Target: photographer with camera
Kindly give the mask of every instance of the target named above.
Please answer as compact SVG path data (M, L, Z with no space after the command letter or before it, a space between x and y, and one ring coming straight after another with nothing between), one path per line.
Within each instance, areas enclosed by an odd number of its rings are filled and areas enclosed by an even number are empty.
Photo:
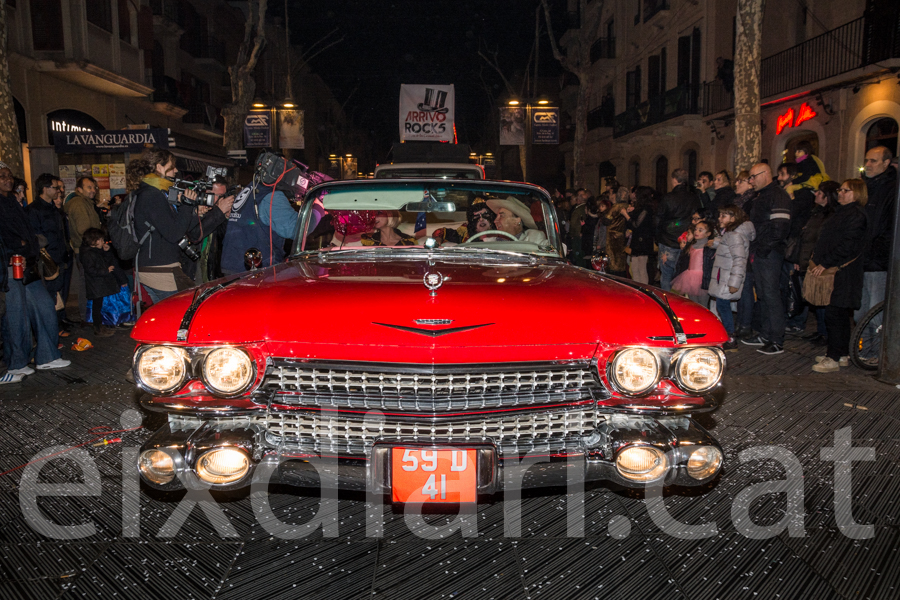
M195 282L183 272L180 261L183 251L194 261L199 257L190 245L201 240L223 222L231 211L234 196L219 197L202 218L198 210L198 191L176 186L175 156L167 150L153 149L145 152L140 158L132 160L129 164L130 177L141 176L134 198L134 232L138 240L145 240L138 251L136 263L141 282L147 289L154 303L185 289L194 287ZM208 196L204 196L204 202L212 203Z
M246 271L244 256L247 250L254 248L260 251L263 266L280 263L285 259L284 241L293 237L298 219L298 212L291 204L285 191L292 192L300 175L295 166L286 164L284 158L265 152L260 158L257 165L257 175L251 185L240 192L228 220L228 225L222 245L221 270L226 275ZM284 174L276 181L268 182L277 174Z

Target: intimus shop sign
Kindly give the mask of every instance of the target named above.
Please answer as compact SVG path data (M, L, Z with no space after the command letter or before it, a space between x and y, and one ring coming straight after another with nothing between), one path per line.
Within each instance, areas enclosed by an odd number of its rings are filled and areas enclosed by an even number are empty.
M149 146L160 148L169 148L169 134L168 129L158 129L82 131L75 131L55 132L54 137L54 145L57 153L113 153L140 152Z

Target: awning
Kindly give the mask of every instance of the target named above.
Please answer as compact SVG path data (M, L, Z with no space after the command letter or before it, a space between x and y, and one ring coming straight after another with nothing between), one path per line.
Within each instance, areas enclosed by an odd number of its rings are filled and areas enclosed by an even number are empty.
M232 168L235 166L234 161L226 157L208 154L176 147L169 149L176 158L176 167L181 171L205 173L207 165Z

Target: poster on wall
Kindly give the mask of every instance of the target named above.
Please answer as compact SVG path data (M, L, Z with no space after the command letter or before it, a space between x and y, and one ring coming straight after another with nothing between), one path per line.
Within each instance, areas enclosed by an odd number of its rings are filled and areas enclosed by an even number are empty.
M536 108L532 110L532 144L559 144L559 108Z
M514 107L500 107L500 122L499 145L525 145L525 109Z
M357 165L358 163L357 158L348 157L343 159L342 167L342 174L341 179L346 180L352 179L356 179L358 174Z
M247 148L262 148L271 146L270 114L266 112L255 112L250 114L245 118L244 129L244 146Z
M305 149L304 126L304 111L300 110L283 110L278 113L279 127L279 135L278 140L280 149Z
M97 183L98 191L97 197L102 200L109 200L111 196L110 191L109 164L95 164L91 166L91 173Z
M400 94L399 117L400 137L401 141L441 141L455 143L454 120L455 110L454 85L414 85L402 84Z
M126 184L125 167L125 163L119 163L117 164L109 164L109 176L110 194L113 196L125 193Z
M77 174L76 165L60 165L58 170L60 178L63 182L67 193L74 191L77 181Z

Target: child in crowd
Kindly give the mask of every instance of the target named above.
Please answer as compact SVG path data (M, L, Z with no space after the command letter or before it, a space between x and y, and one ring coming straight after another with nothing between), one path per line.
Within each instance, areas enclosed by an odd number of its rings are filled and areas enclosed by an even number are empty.
M722 347L726 350L734 350L737 346L734 337L734 323L730 302L738 300L741 296L745 281L750 242L755 239L755 228L742 209L732 204L720 208L718 221L721 235L714 243L716 251L708 294L716 299L716 309L720 319L729 336L729 341Z
M105 240L105 234L98 228L89 228L84 232L82 245L79 254L84 270L85 276L86 298L92 301L92 317L94 334L99 337L109 337L114 335L114 330L102 324L102 310L104 297L116 295L122 286L127 286L127 278L124 272L119 268L114 254Z
M686 296L693 301L707 309L709 298L708 291L715 254L710 242L714 235L714 230L707 222L701 220L693 225L683 238L679 240L682 251L678 260L672 285L673 290Z

